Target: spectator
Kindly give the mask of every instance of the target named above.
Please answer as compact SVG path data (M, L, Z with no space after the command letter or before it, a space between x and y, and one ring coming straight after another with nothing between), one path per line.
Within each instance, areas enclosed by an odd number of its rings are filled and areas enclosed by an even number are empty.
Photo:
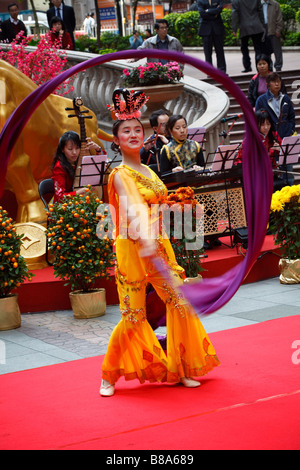
M145 32L145 39L147 39L151 37L152 37L152 33L150 29L146 29Z
M70 34L73 45L73 49L75 49L75 44L74 33L76 22L74 10L72 7L64 5L61 0L52 0L54 7L50 8L47 12L47 19L50 28L51 17L56 16L62 19L66 28L66 30Z
M50 25L50 36L52 43L56 45L57 48L64 49L73 49L73 44L70 35L65 29L65 27L63 21L59 18L54 16L51 20Z
M88 37L92 35L92 23L91 18L89 14L90 13L87 13L85 18L83 22L83 27L84 31Z
M264 32L264 25L261 0L232 0L232 26L233 34L235 37L239 28L239 35L241 42L241 46L242 58L244 69L241 73L244 73L252 71L248 45L249 39L252 38L256 56L264 52L263 47L262 40Z
M275 60L274 66L276 71L281 71L283 65L283 61L281 41L281 33L283 25L282 13L280 5L277 1L273 0L262 0L262 6L263 10L264 20L266 35L266 41L270 43L269 48L270 52L274 52Z
M174 51L183 52L183 48L181 44L178 39L172 36L168 35L168 22L164 19L158 19L155 24L154 27L156 35L145 40L142 45L137 48L140 49L148 49L167 50ZM146 59L150 62L160 62L164 64L168 62L167 60L152 58L150 59ZM135 59L130 60L135 62Z
M262 109L267 110L274 125L276 131L282 139L291 135L295 132L295 114L292 102L287 94L281 92L281 88L282 84L280 74L273 72L268 75L267 80L268 91L257 99L255 107L255 111ZM291 172L292 170L293 166L289 164L281 167L281 170ZM294 178L290 173L285 181L289 184L293 184Z
M8 5L8 11L10 15L10 18L2 22L1 28L2 32L1 39L2 41L11 43L16 37L19 33L23 32L23 36L27 36L27 32L25 24L20 20L18 18L19 11L19 7L16 3L12 3Z
M282 84L280 74L273 72L268 75L267 80L268 91L257 99L255 109L256 111L263 108L268 111L275 125L275 128L281 138L292 135L295 130L295 115L293 105L288 95L281 92L281 88Z
M96 28L95 13L92 12L90 16L91 22L91 27L92 37L96 37Z
M135 30L134 29L133 34L129 39L130 47L130 49L137 49L141 44L142 46L143 40L139 34L139 32Z
M217 60L217 67L225 73L226 73L226 64L224 52L224 35L225 31L223 22L221 16L221 12L223 8L223 0L198 0L197 4L200 17L200 22L198 34L202 37L202 39L205 57L206 62L212 64L212 49L214 45Z
M258 97L259 96L267 92L267 83L266 79L271 72L269 71L271 61L269 56L265 55L266 54L262 54L256 57L256 64L257 72L250 81L249 85L248 94L248 98L253 107L255 107L255 104ZM282 93L286 93L286 89L283 81L281 81L282 85L281 90Z

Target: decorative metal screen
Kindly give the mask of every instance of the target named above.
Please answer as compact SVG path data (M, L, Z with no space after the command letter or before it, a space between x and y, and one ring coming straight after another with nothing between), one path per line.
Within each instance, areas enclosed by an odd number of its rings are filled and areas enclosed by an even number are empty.
M238 228L247 226L244 204L243 190L242 187L234 187L236 188L231 188L216 190L209 190L198 192L195 188L195 197L204 207L204 234L205 236L217 234L219 236L224 233L224 235L233 230Z

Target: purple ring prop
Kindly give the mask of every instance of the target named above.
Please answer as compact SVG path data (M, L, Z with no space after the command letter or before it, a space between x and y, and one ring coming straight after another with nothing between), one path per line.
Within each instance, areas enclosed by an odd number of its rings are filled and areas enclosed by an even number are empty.
M138 50L134 51L123 51L96 57L76 65L40 86L23 100L6 122L0 135L0 196L2 195L9 158L15 142L20 135L27 122L37 107L65 80L74 74L97 65L116 60L133 58L140 59L145 57L166 59L183 63L189 64L209 75L215 80L223 85L240 104L245 118L245 139L243 147L243 174L245 201L248 230L248 246L247 253L243 261L236 266L217 278L205 279L198 283L184 285L182 289L184 296L192 305L197 313L202 314L212 313L219 309L231 299L256 260L264 240L268 219L273 186L273 176L270 162L266 151L259 134L254 114L251 106L244 94L236 84L224 73L205 62L182 53L169 51L149 50Z

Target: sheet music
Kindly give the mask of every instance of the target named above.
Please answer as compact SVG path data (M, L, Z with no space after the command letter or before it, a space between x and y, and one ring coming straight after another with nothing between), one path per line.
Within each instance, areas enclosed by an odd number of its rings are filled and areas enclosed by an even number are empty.
M190 139L196 141L201 144L203 143L204 137L206 132L206 128L204 127L200 127L198 128L188 128L188 139Z
M100 155L95 155L83 156L82 161L80 177L80 187L87 186L89 184L93 186L99 186L102 182L102 181L107 163L107 154Z
M228 145L219 145L215 153L211 169L212 173L213 172L230 169L232 168L234 159L237 151L240 144L232 144Z
M281 146L278 163L280 165L285 164L283 163L289 164L298 163L300 151L300 136L298 135L294 136L284 137Z

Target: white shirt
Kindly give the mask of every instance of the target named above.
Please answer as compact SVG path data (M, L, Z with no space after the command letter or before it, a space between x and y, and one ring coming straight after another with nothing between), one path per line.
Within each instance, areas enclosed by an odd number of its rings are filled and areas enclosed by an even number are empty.
M267 24L268 22L267 13L268 5L268 1L262 0L262 6L264 18L264 23Z
M63 18L63 13L62 4L61 6L57 8L56 6L55 9L55 15L61 18L62 20ZM59 10L59 15L58 13Z

